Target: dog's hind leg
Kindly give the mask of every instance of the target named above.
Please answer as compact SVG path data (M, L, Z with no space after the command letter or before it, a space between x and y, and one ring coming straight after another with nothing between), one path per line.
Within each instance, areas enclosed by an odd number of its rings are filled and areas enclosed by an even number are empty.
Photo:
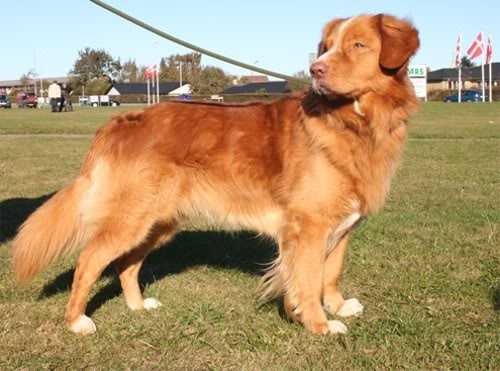
M162 306L160 302L154 298L148 298L144 299L139 284L138 278L141 267L146 256L156 247L168 242L175 235L175 223L161 222L163 223L156 223L152 228L146 240L139 246L131 251L127 254L117 259L114 263L115 268L119 276L125 299L127 305L131 310L152 309Z
M323 284L323 304L326 311L332 315L336 314L342 317L355 316L361 314L363 310L363 307L356 298L345 300L340 290L340 282L342 274L343 263L349 240L349 232L338 242L326 259L325 264Z
M95 332L96 328L92 320L84 314L86 307L88 296L92 286L107 266L116 259L132 250L136 246L140 246L147 238L154 221L135 218L133 222L123 223L123 219L110 217L108 220L103 220L100 228L91 239L88 244L79 257L74 276L71 294L67 307L65 317L66 322L71 330L76 333L87 334Z

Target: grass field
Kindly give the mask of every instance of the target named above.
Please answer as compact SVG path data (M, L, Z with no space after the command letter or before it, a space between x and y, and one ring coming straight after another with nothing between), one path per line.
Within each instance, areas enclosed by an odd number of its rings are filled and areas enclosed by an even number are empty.
M23 289L15 285L10 268L9 242L21 222L44 200L74 177L91 140L91 134L114 112L127 108L84 110L60 114L31 110L0 110L0 369L263 369L267 370L304 369L500 369L500 105L428 103L412 121L410 137L402 165L395 179L390 198L383 212L363 223L356 232L349 251L343 289L349 297L356 296L365 306L364 316L346 321L350 332L344 336L313 336L282 318L275 302L259 307L256 302L256 288L263 265L273 257L274 247L248 233L230 235L206 232L185 233L177 237L174 243L155 252L148 259L140 276L145 292L163 302L163 307L153 312L131 312L126 308L118 281L111 271L107 272L94 289L87 309L99 328L95 336L79 337L66 331L63 321L73 271L74 257L58 262Z

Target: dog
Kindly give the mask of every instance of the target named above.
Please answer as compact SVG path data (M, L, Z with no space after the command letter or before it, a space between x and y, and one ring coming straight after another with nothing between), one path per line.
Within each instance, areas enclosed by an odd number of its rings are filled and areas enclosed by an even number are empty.
M154 298L143 298L138 281L138 273L145 258L152 249L168 242L176 233L197 220L225 230L252 230L271 237L279 246L278 258L263 277L262 298L282 297L287 316L315 334L345 333L348 328L339 320L328 320L326 312L343 317L361 314L363 307L356 298L344 299L339 286L344 257L351 233L360 220L380 210L384 203L407 136L407 119L419 106L407 74L408 63L419 47L418 32L410 22L383 13L332 20L324 27L316 61L311 65L312 89L274 101L242 104L214 104L199 102L166 102L141 111L118 115L97 132L77 178L34 212L21 227L13 242L13 267L18 281L26 282L58 257L84 245L77 263L65 320L71 331L82 334L96 332L95 324L85 313L87 298L92 286L107 266L113 264L119 276L126 303L133 310L156 308L162 304Z

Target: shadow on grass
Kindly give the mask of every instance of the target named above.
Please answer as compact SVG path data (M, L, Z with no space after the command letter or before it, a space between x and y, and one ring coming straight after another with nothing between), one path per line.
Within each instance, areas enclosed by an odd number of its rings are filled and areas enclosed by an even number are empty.
M4 200L0 202L0 244L14 237L18 229L27 218L40 206L55 193L51 193L37 198L15 198Z
M500 287L495 287L497 288L492 289L492 299L493 309L496 311L500 311Z
M253 234L244 232L231 234L220 232L182 232L172 242L154 251L148 256L140 272L140 283L143 288L167 276L179 273L193 267L202 265L225 270L236 269L243 272L259 276L263 274L268 263L272 261L277 253L275 245L270 241L257 237ZM103 275L113 277L112 281L98 291L90 300L87 307L87 313L90 315L108 301L122 294L119 281L112 268L108 268ZM69 269L58 276L46 285L39 296L39 301L70 289L75 269Z
M268 263L272 261L277 253L274 243L268 240L258 237L254 234L242 232L229 234L221 232L182 232L173 241L150 254L141 270L140 277L141 287L145 287L152 283L169 275L174 275L192 267L203 265L223 269L236 269L246 273L258 275L263 274ZM52 193L35 198L16 198L0 201L0 243L6 242L14 237L18 229L29 216L40 206L54 194ZM111 299L122 294L119 280L111 267L104 272L104 276L113 276L113 280L92 297L88 305L87 313L91 314L106 302ZM73 279L74 269L69 269L45 285L38 299L41 300L69 290Z

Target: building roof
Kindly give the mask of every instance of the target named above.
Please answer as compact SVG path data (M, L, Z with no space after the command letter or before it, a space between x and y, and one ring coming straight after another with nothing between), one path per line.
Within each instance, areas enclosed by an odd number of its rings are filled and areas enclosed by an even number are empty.
M3 80L5 81L0 81L0 88L5 88L18 87L23 86L23 85L20 80ZM41 80L46 81L56 81L60 83L68 83L69 81L69 77L36 77L37 82Z
M147 86L146 82L136 82L134 83L114 83L110 88L106 94L113 88L117 90L121 95L136 94L147 94ZM159 87L159 93L164 95L169 93L179 87L179 81L168 81L164 82L160 82ZM182 81L182 85L189 84L185 81ZM150 87L152 93L154 87ZM155 87L153 92L156 92L156 87Z
M268 82L269 80L267 76L265 75L245 75L240 77L240 79L244 79L247 83L251 83Z
M431 82L448 81L446 80L457 81L458 79L458 70L455 68L445 68L429 72L427 76L427 80ZM481 80L481 66L475 66L477 67L465 68L462 69L462 80ZM492 63L492 76L493 80L500 80L500 62ZM489 66L485 64L485 77L487 80L488 76Z
M287 81L267 81L269 82L250 83L242 85L238 85L230 87L224 90L221 94L246 94L269 93L285 93L290 92Z

